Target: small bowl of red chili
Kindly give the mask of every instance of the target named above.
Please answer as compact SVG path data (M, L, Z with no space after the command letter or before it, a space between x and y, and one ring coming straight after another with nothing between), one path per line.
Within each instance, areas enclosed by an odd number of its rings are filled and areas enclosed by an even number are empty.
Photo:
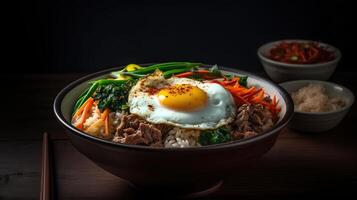
M337 48L325 43L308 40L281 40L279 41L272 42L262 45L258 50L258 55L266 72L271 79L277 82L281 82L291 80L307 79L314 80L327 80L334 72L341 57L341 53Z

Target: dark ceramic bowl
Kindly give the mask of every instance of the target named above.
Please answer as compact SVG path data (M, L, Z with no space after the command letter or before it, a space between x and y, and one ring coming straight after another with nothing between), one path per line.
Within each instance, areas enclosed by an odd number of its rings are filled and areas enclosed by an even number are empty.
M292 116L294 107L291 99L287 92L279 86L267 80L246 72L222 67L220 67L223 71L235 74L248 75L248 85L261 85L269 94L276 95L282 110L280 114L280 119L271 131L265 133L251 138L227 143L200 147L182 148L155 148L144 146L120 144L94 137L83 132L72 126L70 121L73 106L77 98L88 86L88 81L107 77L111 71L119 70L119 68L110 69L91 74L71 83L58 94L54 102L54 111L59 121L64 127L72 143L79 151L105 170L113 174L129 181L139 188L159 189L161 192L165 190L175 194L183 194L192 192L192 190L202 190L206 192L194 194L204 194L217 188L221 183L221 178L235 172L237 167L259 157L270 149L275 142L279 132L288 122Z

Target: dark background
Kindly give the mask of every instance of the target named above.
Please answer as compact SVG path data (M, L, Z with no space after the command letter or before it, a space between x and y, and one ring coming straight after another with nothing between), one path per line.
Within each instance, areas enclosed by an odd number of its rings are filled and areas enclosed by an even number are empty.
M38 199L40 188L42 138L44 131L55 137L64 133L52 110L54 98L62 88L87 73L122 64L171 61L198 61L235 67L265 75L256 54L257 48L264 43L274 40L292 38L300 38L322 41L338 47L342 53L342 59L330 80L345 86L357 94L355 37L356 16L355 6L340 0L332 1L266 1L262 0L234 1L220 0L215 2L197 1L145 1L123 2L116 1L40 0L18 0L1 2L1 33L5 35L1 37L0 81L2 86L0 102L2 106L0 118L1 125L0 136L0 199ZM279 137L273 149L259 160L243 170L237 169L237 175L227 178L224 189L211 199L239 199L239 197L273 199L305 197L319 199L326 197L356 196L357 177L356 102L342 123L332 131L316 134L305 134L286 129ZM122 187L118 187L118 179L100 169L74 149L69 142L58 137L54 143L55 189L60 199L105 199L111 195L115 199L123 199L115 193L124 193Z
M10 72L37 73L45 73L90 72L123 64L170 61L194 61L231 66L251 71L263 70L256 55L256 50L260 45L273 40L295 38L309 39L321 41L334 45L342 51L343 56L338 71L357 71L351 64L355 58L352 44L355 40L352 31L354 26L353 19L353 13L349 11L352 6L342 1L264 1L253 0L245 1L227 1L223 0L214 2L198 1L143 1L139 2L101 1L57 1L33 0L13 2L9 10L3 18L7 26L4 31L7 35L4 39L5 59L6 63L11 63L10 67L5 67Z

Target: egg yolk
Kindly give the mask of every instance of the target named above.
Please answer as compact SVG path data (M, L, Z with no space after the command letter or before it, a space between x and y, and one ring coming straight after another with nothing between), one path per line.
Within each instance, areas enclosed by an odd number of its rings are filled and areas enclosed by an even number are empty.
M207 94L201 89L195 86L194 86L187 84L179 84L171 86L170 86L159 91L157 95L159 100L162 105L168 108L179 111L193 111L198 110L202 108L206 105L208 98Z

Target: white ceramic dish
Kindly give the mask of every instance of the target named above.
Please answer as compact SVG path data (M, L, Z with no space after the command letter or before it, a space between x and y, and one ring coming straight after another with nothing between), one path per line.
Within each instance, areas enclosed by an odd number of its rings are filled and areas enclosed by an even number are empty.
M295 81L291 81L282 83L279 85L282 87L290 94L305 86L309 84L319 84L323 85L326 89L327 94L332 97L336 97L337 96L343 98L346 102L346 106L339 110L330 112L324 112L314 113L306 112L294 111L294 115L292 119L289 124L289 127L298 130L306 132L320 132L329 130L337 126L341 122L348 112L354 101L354 96L352 92L347 88L337 84L329 82L313 80L299 80Z
M336 58L331 61L323 63L311 64L291 64L272 60L267 57L271 48L284 41L287 42L313 42L309 40L292 39L290 40L281 40L273 42L268 43L263 45L259 48L257 53L260 60L266 72L270 78L276 82L282 82L290 80L299 80L303 79L310 80L327 80L334 72L341 57L341 53L337 48L327 44L319 42L320 45L327 48L329 50L335 52Z

